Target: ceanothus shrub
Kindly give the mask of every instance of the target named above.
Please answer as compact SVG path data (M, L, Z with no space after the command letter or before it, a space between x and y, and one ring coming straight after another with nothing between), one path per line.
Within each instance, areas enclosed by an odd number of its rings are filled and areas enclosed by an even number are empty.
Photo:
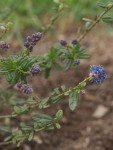
M57 9L56 14L51 18L49 23L42 32L38 32L28 36L24 43L25 49L21 51L21 53L17 55L0 56L0 74L5 77L11 86L11 87L16 85L18 92L22 92L23 94L27 95L27 99L24 104L18 105L18 104L13 106L13 112L9 115L0 116L0 119L16 117L25 114L32 112L36 108L41 109L45 108L52 105L50 104L55 104L65 97L68 97L69 101L69 106L70 110L74 111L77 106L80 93L85 95L85 88L88 81L92 84L100 84L107 76L104 67L100 65L96 65L90 66L89 75L81 82L73 87L66 89L65 85L61 85L61 86L54 89L49 96L42 99L33 93L33 87L27 81L28 76L33 76L31 77L37 76L41 73L47 79L50 75L51 69L54 67L59 70L59 69L63 71L68 71L71 67L76 70L79 66L81 59L86 59L90 58L90 55L86 53L85 49L81 45L80 43L95 26L98 23L102 20L106 22L110 22L113 21L111 17L105 15L113 6L113 2L109 2L108 4L98 3L98 4L104 11L98 16L96 20L92 20L87 18L83 19L86 21L85 30L80 37L74 39L70 42L65 40L66 39L61 39L56 45L51 47L49 52L39 55L33 56L31 54L35 45L40 42L43 37L59 17L65 8L65 4L63 0L55 0L56 5ZM31 141L35 133L45 129L47 130L56 128L60 129L60 121L63 115L63 110L58 110L53 118L46 114L33 114L29 123L24 122L20 122L20 124L15 130L10 127L0 126L0 131L6 132L8 136L5 138L4 142L0 143L0 146L13 143L18 146L25 140ZM5 25L0 23L0 29L3 30L2 34L0 38L0 50L5 51L9 48L9 44L6 42L1 40L6 32L9 30L12 24L10 22Z

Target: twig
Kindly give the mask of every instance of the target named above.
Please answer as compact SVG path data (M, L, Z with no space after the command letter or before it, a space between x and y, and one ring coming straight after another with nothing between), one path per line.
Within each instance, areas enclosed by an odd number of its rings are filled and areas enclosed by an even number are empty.
M6 115L0 116L0 119L9 118L13 118L17 116L16 114L14 115Z
M44 34L49 31L50 29L52 27L58 18L62 15L63 10L64 10L65 6L62 7L62 9L59 9L60 6L60 3L55 15L52 16L52 17L49 19L49 23L45 26L45 28L43 29L43 34ZM63 5L64 5L64 4Z
M0 146L4 146L10 144L12 144L12 141L7 141L9 142L4 142L0 143Z
M14 143L12 141L8 141L6 142L2 142L1 141L0 146L3 146Z
M97 21L95 21L90 25L88 29L86 29L82 35L78 38L78 42L80 43L85 37L89 32L90 31L95 27L97 23L99 23L102 18L113 6L113 4L110 4L105 11L101 14L100 14L96 20Z

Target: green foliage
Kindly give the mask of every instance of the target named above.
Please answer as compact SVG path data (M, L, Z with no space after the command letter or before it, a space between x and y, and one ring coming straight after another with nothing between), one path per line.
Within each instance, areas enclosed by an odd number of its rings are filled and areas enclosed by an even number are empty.
M32 119L36 122L34 124L35 128L39 128L44 127L48 125L52 124L53 120L49 115L41 114L36 114L32 116Z
M18 55L20 56L11 56L4 58L6 57L1 58L0 63L1 68L2 66L2 70L0 72L3 74L5 74L6 78L7 79L9 83L14 84L20 81L25 81L26 83L26 78L29 74L29 69L34 62L36 62L36 59L31 58L33 57L28 56L24 56Z
M102 20L106 22L112 22L112 17L106 15L107 12L113 7L113 3L106 4L104 3L98 3L98 6L105 10L98 16L96 20L92 20L87 18L83 19L86 23L85 31L83 33L77 40L77 44L76 45L69 43L63 46L59 44L51 47L49 52L41 55L34 56L30 55L29 48L23 50L21 54L17 55L7 56L0 57L0 74L5 76L9 83L13 85L18 82L22 83L22 86L18 87L22 92L27 94L29 94L23 91L28 90L29 86L24 89L22 80L27 86L27 78L30 74L30 70L33 64L36 63L40 66L41 69L44 74L45 78L49 78L51 70L54 67L60 70L68 71L72 67L77 70L78 64L74 63L76 59L86 59L90 58L90 55L86 53L85 49L81 47L80 42L87 34L98 22ZM37 96L33 94L25 101L22 104L18 103L12 104L14 105L12 115L0 116L0 119L16 117L23 114L28 113L36 108L42 109L43 108L50 107L51 104L54 104L60 101L66 97L68 97L69 101L69 107L71 111L75 110L78 104L79 95L82 89L86 87L88 81L95 77L96 72L93 76L91 71L87 78L86 78L81 82L77 85L73 87L71 87L67 90L64 84L54 89L48 97L41 99ZM48 130L56 128L60 130L61 126L59 123L63 116L63 110L58 110L53 119L50 115L44 114L34 114L33 116L31 112L31 117L29 122L21 122L19 126L15 130L11 130L9 127L1 126L0 130L9 134L5 141L9 141L19 146L25 140L31 141L33 138L35 133L40 131L44 129ZM63 0L55 0L56 4L57 12L50 20L50 22L44 30L44 35L48 31L53 24L60 15L65 5ZM1 30L2 28L3 33L1 37L2 38L4 34L10 27L12 23L9 23L5 25L0 24ZM1 95L2 99L12 98L12 96L6 93ZM31 8L32 1L28 0L27 7ZM75 1L71 0L70 3L75 3ZM32 14L32 10L30 8L30 15ZM83 0L82 3L86 3ZM23 8L21 12L24 12ZM4 15L3 18L7 18ZM107 77L105 75L103 78ZM24 3L26 2L21 1ZM34 43L31 44L34 45Z

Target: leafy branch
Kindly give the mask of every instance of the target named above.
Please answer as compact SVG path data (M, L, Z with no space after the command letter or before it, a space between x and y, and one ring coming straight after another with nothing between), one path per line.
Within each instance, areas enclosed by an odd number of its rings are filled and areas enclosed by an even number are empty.
M62 110L60 110L56 113L55 118L52 118L51 116L44 114L36 114L32 116L32 120L29 126L29 124L22 123L20 124L20 128L13 131L10 130L12 129L5 127L0 127L0 130L11 134L5 139L5 142L1 143L0 142L0 146L10 144L17 144L17 146L21 146L20 145L24 140L28 139L28 141L31 141L33 138L35 133L45 129L48 130L56 128L60 129L60 125L59 122L61 119L63 115L63 114Z
M87 23L89 23L88 26L81 36L78 38L78 42L81 42L85 37L96 25L96 24L100 22L106 14L107 13L113 8L113 3L108 3L110 4L106 5L103 3L98 3L99 6L105 9L97 18L95 21L90 20L92 21L90 23L89 21L91 21L86 18L86 21L88 21ZM110 20L108 19L106 19L106 22ZM110 18L111 20L111 17Z

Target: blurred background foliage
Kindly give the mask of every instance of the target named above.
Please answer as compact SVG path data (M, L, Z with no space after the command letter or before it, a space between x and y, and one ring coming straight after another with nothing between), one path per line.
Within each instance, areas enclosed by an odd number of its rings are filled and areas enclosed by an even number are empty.
M0 0L0 23L4 23L9 21L13 22L13 35L15 34L18 38L22 38L21 34L24 33L25 30L31 28L35 30L40 30L44 25L48 24L49 20L49 19L52 15L54 11L53 6L54 8L55 4L53 0ZM97 7L96 2L97 4L98 0L65 0L66 4L67 2L68 7L66 11L61 18L61 19L66 21L66 19L68 23L69 21L74 23L77 25L80 20L84 17L93 18L102 11L102 8ZM107 0L102 0L102 2L107 2ZM60 24L60 20L58 23ZM111 13L112 15L113 13L113 12ZM68 15L68 20L67 18Z

